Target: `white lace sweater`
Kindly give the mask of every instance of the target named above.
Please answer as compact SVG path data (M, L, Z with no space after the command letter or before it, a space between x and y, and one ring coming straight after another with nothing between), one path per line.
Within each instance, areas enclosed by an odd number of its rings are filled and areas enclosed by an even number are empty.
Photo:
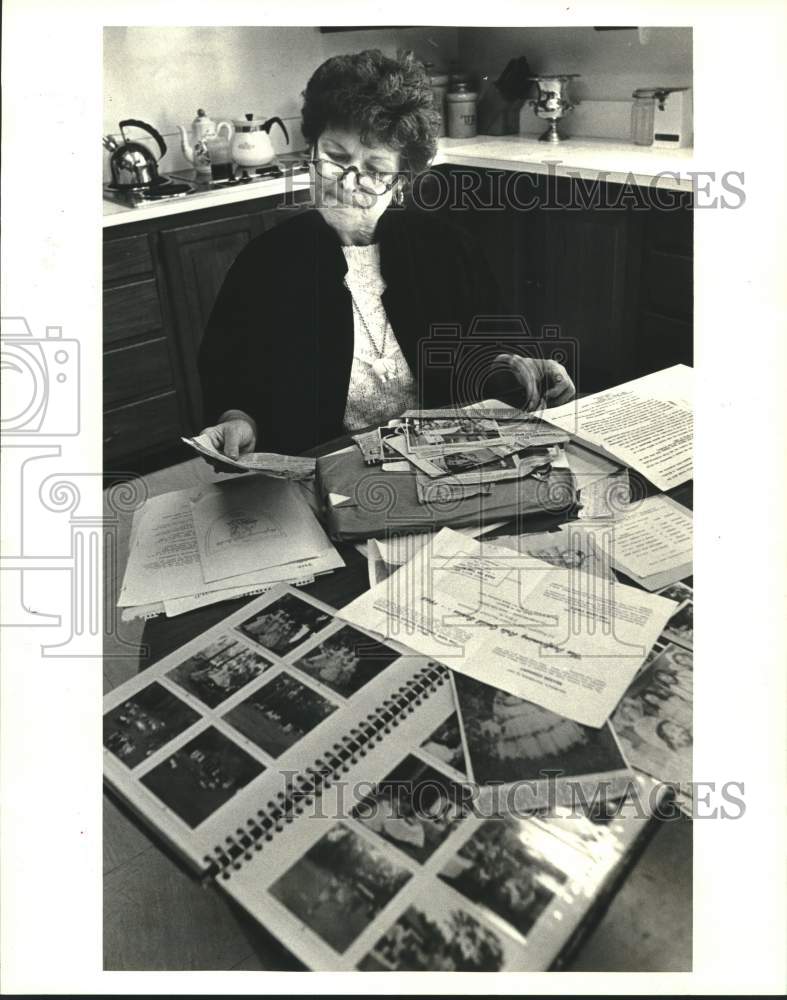
M354 338L353 360L344 419L345 429L350 432L384 423L417 404L416 382L388 320L381 299L385 286L380 269L379 245L342 246L348 267L345 280L353 298Z

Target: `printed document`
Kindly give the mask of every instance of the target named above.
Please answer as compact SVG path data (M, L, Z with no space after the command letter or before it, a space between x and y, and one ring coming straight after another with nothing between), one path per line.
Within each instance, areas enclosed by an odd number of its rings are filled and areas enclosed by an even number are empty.
M693 472L692 450L693 430L693 369L684 365L677 365L593 395L544 411L542 419L569 433L577 440L625 464L643 475L660 490L668 490L691 479Z
M229 588L237 592L232 597L251 593L263 586L285 580L300 580L342 567L345 563L323 532L319 547L315 545L310 556L290 560L284 565L259 565L251 571L243 572L238 568L231 578L208 583L203 574L193 515L193 502L220 489L218 485L171 492L152 497L135 513L127 565L117 606L125 608L148 608L151 614L165 611L164 601L174 614L191 608L191 604L177 599L205 598L214 594L213 600L226 599ZM308 505L294 485L271 482L291 489L299 507L308 513ZM259 488L265 481L255 477L242 480Z
M658 494L631 505L612 521L596 524L581 521L573 525L573 530L599 542L604 538L603 547L609 552L612 566L649 591L656 591L692 575L692 512L665 495Z
M204 494L193 503L192 511L204 581L211 582L312 557L333 547L314 515L291 485L286 481L243 477L222 483Z
M677 606L675 602L570 567L554 566L512 549L469 539L447 528L438 533L401 569L338 612L341 618L401 643L458 671L583 724L597 728L603 726Z

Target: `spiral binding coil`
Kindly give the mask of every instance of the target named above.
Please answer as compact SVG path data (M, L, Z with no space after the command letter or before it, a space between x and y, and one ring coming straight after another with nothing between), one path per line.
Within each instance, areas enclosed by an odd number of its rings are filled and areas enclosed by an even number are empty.
M204 878L230 878L232 870L237 870L258 852L321 795L341 773L347 773L358 760L366 756L369 746L381 742L399 723L402 717L413 712L418 705L448 679L449 671L440 664L430 663L397 689L360 722L294 778L286 793L280 792L250 818L221 844L214 846L212 853L204 857L208 867Z

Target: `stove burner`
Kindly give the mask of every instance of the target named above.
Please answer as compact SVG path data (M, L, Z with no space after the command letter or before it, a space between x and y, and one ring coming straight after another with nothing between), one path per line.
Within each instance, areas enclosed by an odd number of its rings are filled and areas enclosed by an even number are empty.
M169 181L168 183L162 184L152 188L146 189L143 193L145 197L151 200L191 193L194 189L193 185L186 182L179 182Z
M187 196L196 190L196 186L191 182L179 179L177 181L166 175L161 175L157 183L152 185L135 187L119 186L112 183L105 186L105 190L113 200L135 207L145 203Z

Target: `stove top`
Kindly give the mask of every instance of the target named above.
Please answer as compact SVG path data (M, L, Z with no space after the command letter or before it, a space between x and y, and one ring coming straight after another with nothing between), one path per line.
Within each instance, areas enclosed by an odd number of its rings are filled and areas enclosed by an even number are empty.
M117 187L112 184L105 185L104 190L105 196L111 200L133 207L153 202L185 197L197 191L197 186L190 181L165 174L161 174L157 184L148 187L132 188L125 188Z
M274 163L258 168L246 168L238 166L234 166L232 175L226 178L214 179L191 169L177 172L172 175L193 184L201 191L220 189L267 180L308 173L308 165L302 157L291 154L285 154L277 159Z
M235 167L233 175L225 179L215 180L191 169L160 175L157 185L145 188L118 188L110 184L104 186L104 196L111 201L130 207L139 207L152 203L186 197L192 194L225 189L272 179L307 174L309 168L303 157L295 154L285 154L268 166L257 168L247 168Z

